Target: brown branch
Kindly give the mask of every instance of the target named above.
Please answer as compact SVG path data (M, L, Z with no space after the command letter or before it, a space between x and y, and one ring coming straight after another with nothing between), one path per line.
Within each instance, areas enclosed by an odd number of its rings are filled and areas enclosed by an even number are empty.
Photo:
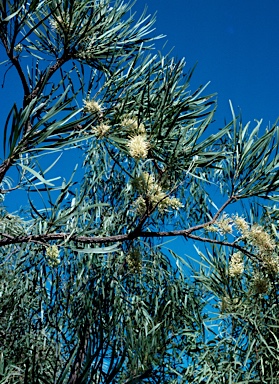
M17 185L17 186L12 188L6 189L0 189L0 192L1 194L5 194L18 189L20 186L21 185Z
M24 106L28 105L39 93L41 90L43 86L53 75L56 71L60 68L68 61L70 57L68 54L64 53L64 55L60 58L58 58L56 62L50 67L49 67L41 77L33 91L25 98L24 102Z
M46 243L50 241L60 240L65 241L67 238L69 242L70 241L77 242L85 244L100 244L116 242L122 242L127 240L136 238L136 236L132 236L128 234L124 235L107 236L103 237L72 236L68 233L58 233L37 235L17 236L11 238L10 235L4 234L0 234L0 238L2 236L7 239L0 239L0 246L15 244L20 244L33 242L37 242Z
M229 242L221 240L207 238L195 235L193 235L186 230L176 230L178 231L158 232L142 232L141 235L143 237L163 237L178 236L182 236L185 238L187 238L199 241L213 244L217 244L230 247L236 249L240 251L248 256L254 256L253 254L247 251L241 246L235 242Z
M12 164L12 160L11 158L7 158L0 166L0 183L2 182L5 175L8 170L11 166Z
M14 237L8 234L4 234L6 233L0 235L4 237L7 239L14 240Z
M68 233L56 233L36 235L19 236L13 237L7 234L0 234L4 239L0 237L0 246L33 242L46 243L50 241L60 240L68 242L69 241L85 244L100 244L122 242L135 239L139 237L151 238L180 236L198 241L228 246L242 251L243 253L252 255L235 242L232 243L220 240L207 238L191 234L193 232L202 229L211 225L216 221L222 212L232 201L236 200L236 197L232 196L227 200L210 221L187 229L168 231L156 231L150 232L141 230L141 227L137 226L136 229L127 234L119 235L94 237L82 236L72 236Z
M190 230L160 231L158 232L132 232L129 234L99 237L75 236L71 236L67 233L54 234L32 235L17 237L13 237L4 233L0 235L5 238L0 240L0 246L15 244L30 243L36 243L45 244L50 241L60 240L69 242L70 241L75 243L90 244L92 245L109 243L124 242L129 240L133 240L140 237L147 238L172 237L177 236L183 236L183 237L203 242L222 245L236 249L242 252L248 256L253 256L252 254L235 242L230 242L214 239L207 238L191 234Z
M18 57L12 55L14 54L11 53L9 54L8 55L9 59L16 69L21 81L23 87L24 93L24 98L26 98L29 96L30 92L28 84L23 71L19 62Z

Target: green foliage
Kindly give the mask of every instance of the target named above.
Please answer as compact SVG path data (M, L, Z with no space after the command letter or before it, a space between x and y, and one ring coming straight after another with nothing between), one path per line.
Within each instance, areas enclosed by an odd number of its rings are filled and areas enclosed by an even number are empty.
M130 383L278 383L278 206L278 125L263 130L259 121L253 130L232 112L232 121L214 134L211 125L216 110L214 95L204 95L205 86L191 93L189 86L193 71L186 73L184 60L175 61L170 55L152 53L154 41L153 31L154 17L147 16L146 10L137 19L131 5L121 1L47 0L0 0L0 37L8 71L16 71L23 92L8 109L3 122L3 142L0 171L0 383ZM186 238L184 255L176 255L173 246L164 237Z

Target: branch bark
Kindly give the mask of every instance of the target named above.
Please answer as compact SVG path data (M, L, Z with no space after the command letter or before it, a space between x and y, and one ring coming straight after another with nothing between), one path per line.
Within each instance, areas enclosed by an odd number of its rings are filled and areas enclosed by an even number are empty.
M138 225L134 230L127 234L108 236L91 237L85 236L75 236L65 232L63 233L53 233L37 235L30 235L14 237L4 233L0 234L0 246L12 244L15 244L31 242L46 242L56 240L72 241L87 244L100 244L116 242L123 242L127 240L132 240L139 237L144 237L148 238L153 237L162 237L181 236L194 239L201 241L227 245L231 245L235 243L223 242L216 240L193 235L192 232L205 228L215 223L224 209L237 198L235 196L231 196L221 207L210 221L187 229L176 230L172 231L142 231ZM5 239L1 239L2 235Z
M147 238L172 237L178 236L212 244L217 244L230 247L239 250L248 255L252 256L253 255L235 242L230 242L214 239L207 238L191 234L188 230L177 230L175 231L169 231L149 232L143 231L135 233L101 237L72 236L68 233L35 235L31 235L19 237L13 237L5 233L1 234L4 239L0 239L0 246L4 246L13 244L34 243L46 244L50 241L60 240L70 242L95 245L100 244L121 242L121 243L129 240L133 240L140 237Z
M133 240L140 237L145 238L152 238L167 237L182 236L186 239L192 239L201 242L226 246L240 251L249 257L257 257L236 242L231 242L215 239L208 238L191 234L190 230L177 230L175 231L169 231L149 232L143 231L135 233L111 236L101 237L73 236L72 237L67 233L35 235L31 235L20 237L13 237L4 233L0 235L3 237L0 241L0 246L4 246L13 244L34 243L46 244L50 241L60 240L65 241L67 238L66 244L69 242L79 243L93 245L100 245L110 243L120 243Z

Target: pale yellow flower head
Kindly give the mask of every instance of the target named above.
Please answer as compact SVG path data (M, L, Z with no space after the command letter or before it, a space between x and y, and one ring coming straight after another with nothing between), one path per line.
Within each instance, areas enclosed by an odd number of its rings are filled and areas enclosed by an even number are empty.
M137 132L138 125L136 117L132 117L128 115L124 115L124 116L121 120L121 125L126 128L128 128L133 132Z
M217 225L219 229L222 234L227 234L225 233L231 234L233 229L232 226L232 219L225 214L223 214L223 215L220 219L220 220L216 222L216 226Z
M206 229L208 232L217 233L219 232L219 228L218 227L213 225L210 225L206 227Z
M69 15L64 15L63 17L61 16L56 16L55 18L51 18L49 21L51 29L52 30L56 32L59 32L60 29L64 27L65 28L69 28Z
M146 133L146 131L143 123L138 124L138 119L135 115L131 114L127 114L129 115L124 115L121 120L121 125L125 128L130 132L137 135L145 135Z
M153 205L158 205L158 209L161 211L164 211L166 207L168 207L167 199L168 199L167 195L160 189L152 195L150 197L151 202L152 200Z
M96 48L99 44L99 40L97 34L95 33L91 34L90 32L90 36L86 36L80 41L80 45L77 52L75 52L75 57L85 60L94 60L96 55ZM86 24L88 20L86 20L85 23L81 23L81 27L82 26Z
M252 244L258 248L260 252L273 252L275 248L275 244L273 240L267 232L265 232L264 228L256 224L251 227L250 233L249 231L248 237Z
M147 208L145 199L141 196L139 196L133 203L133 205L137 214L141 216L142 215L145 213Z
M166 200L166 203L171 209L176 210L177 210L183 207L183 205L178 198L172 197L173 198L168 197L164 200Z
M242 306L242 302L238 297L232 298L230 297L226 294L222 299L220 307L222 313L223 312L233 311Z
M145 136L141 135L137 135L130 138L127 144L128 149L130 154L135 160L144 159L148 156L148 151L150 147L150 145Z
M278 274L279 272L279 260L277 255L271 254L261 254L260 256L263 262L264 266L270 274Z
M244 269L243 257L241 253L242 252L237 252L232 255L229 265L229 275L232 277L237 277L241 275L243 273Z
M49 260L51 266L56 266L60 263L59 254L59 250L57 246L58 245L51 245L46 248L46 255Z
M246 237L248 235L249 227L248 223L247 223L243 217L239 217L238 215L233 218L233 220L235 225L237 229L242 235Z
M22 52L23 48L22 44L17 44L14 48L15 51L18 52Z
M83 100L84 104L84 111L90 113L94 114L95 113L101 113L102 111L101 105L96 101L92 99L93 100Z
M51 29L51 30L56 31L60 30L59 29L59 22L58 24L57 20L53 19L50 19L49 21ZM62 21L60 17L60 19L60 24Z
M110 129L110 126L108 124L102 123L97 126L93 128L92 127L92 132L96 137L100 139L107 135Z
M145 127L143 123L140 123L138 126L137 132L140 134L144 135L146 132Z
M146 213L147 205L145 201L148 201L152 209L156 207L162 213L168 211L168 209L177 210L183 206L179 199L174 197L170 197L163 191L161 186L156 182L154 175L150 174L147 172L143 172L140 176L133 180L133 184L136 189L147 197L147 200L146 200L140 195L134 203L135 208L136 206L137 213L142 214Z
M161 187L156 181L154 175L150 174L147 172L142 172L141 175L133 180L133 184L134 186L139 192L148 194L149 195L160 192L162 188Z

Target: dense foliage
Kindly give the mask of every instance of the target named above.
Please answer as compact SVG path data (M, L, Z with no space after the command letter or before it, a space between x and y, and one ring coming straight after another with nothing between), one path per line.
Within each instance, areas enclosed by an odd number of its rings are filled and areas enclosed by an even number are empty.
M266 130L258 121L252 129L232 112L231 122L221 129L214 130L212 123L216 109L214 95L206 95L203 87L191 93L188 88L193 71L185 72L184 60L177 61L168 54L155 54L154 19L145 12L138 18L130 4L117 0L0 0L0 29L3 89L7 87L12 76L17 78L19 87L13 105L2 102L7 108L5 117L2 109L2 141L0 175L0 383L124 383L279 383L278 332L278 241L279 129L276 125ZM176 242L183 251L180 255L175 254Z

